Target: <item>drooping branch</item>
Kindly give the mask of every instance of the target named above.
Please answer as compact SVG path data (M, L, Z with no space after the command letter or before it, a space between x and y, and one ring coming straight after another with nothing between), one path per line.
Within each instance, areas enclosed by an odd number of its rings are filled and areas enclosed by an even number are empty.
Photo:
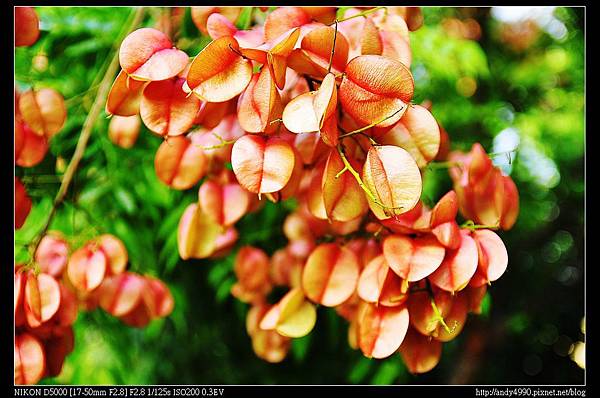
M58 207L63 201L85 152L91 134L105 103L114 77L119 67L118 49L114 49L114 54L110 63L106 70L102 79L98 86L96 97L88 114L85 120L73 155L67 167L60 186L53 202L52 207L45 220L42 228L36 238L33 251L35 253L43 236L45 235L49 227ZM123 31L116 43L120 43L126 35L130 33L134 28L140 24L144 15L144 8L140 7L136 11L129 25ZM98 76L102 73L101 69ZM92 88L95 84L96 83L92 83Z

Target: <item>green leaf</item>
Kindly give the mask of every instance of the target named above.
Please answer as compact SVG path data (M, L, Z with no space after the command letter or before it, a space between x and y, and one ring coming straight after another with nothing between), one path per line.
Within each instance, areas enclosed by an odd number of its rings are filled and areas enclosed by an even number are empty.
M229 278L222 283L219 287L216 293L215 297L217 302L220 303L224 302L226 299L230 297L230 293L231 287L235 284L236 280L236 279L232 277L233 278Z
M375 362L373 360L363 357L361 357L357 363L353 367L348 376L349 381L353 384L358 384L362 382L366 377Z
M303 362L310 348L313 334L309 332L309 334L301 338L293 339L291 347L292 354L294 358L297 362Z
M481 303L481 316L486 319L490 317L492 301L491 295L487 291Z
M236 27L240 30L245 30L249 29L252 21L252 15L254 8L255 7L244 7L237 19L236 24L235 22Z
M38 203L33 205L31 210L24 224L20 229L15 231L15 240L21 242L30 242L40 233L48 214L52 207L52 199L49 197L45 197Z
M213 286L219 286L227 276L233 275L233 270L234 256L230 255L223 260L216 263L214 265L210 270L207 277L208 282Z
M136 210L137 206L135 201L135 197L128 191L121 187L117 187L114 192L115 197L117 201L123 208L127 214L132 215Z
M379 368L371 380L370 384L379 385L385 385L392 384L397 377L402 373L403 368L401 363L394 357L390 357L385 361L380 364Z

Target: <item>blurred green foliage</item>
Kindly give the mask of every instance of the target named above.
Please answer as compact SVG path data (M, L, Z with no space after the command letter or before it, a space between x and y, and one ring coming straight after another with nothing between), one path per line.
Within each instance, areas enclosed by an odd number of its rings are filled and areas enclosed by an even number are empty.
M144 128L134 148L127 150L114 146L107 137L108 119L99 119L69 194L53 220L50 228L64 231L75 248L99 233L111 232L123 240L128 250L131 270L161 277L169 285L177 302L172 315L141 330L130 328L101 311L81 312L75 326L75 350L68 357L61 375L42 383L90 384L201 383L245 384L332 383L386 384L391 383L583 383L583 372L571 359L561 345L583 339L579 324L584 314L583 264L584 202L584 58L582 9L557 8L553 16L565 28L561 37L540 29L531 45L516 51L502 36L503 23L486 8L432 8L423 8L425 25L410 35L416 88L414 101L432 100L434 115L450 135L453 149L468 150L475 141L481 142L488 152L517 151L494 157L494 161L512 175L520 192L521 214L513 230L501 233L510 257L508 272L492 286L484 301L482 316L471 316L462 335L445 345L441 362L432 372L416 377L409 374L397 354L384 361L366 359L347 345L347 323L330 309L319 308L317 326L309 336L294 341L287 361L274 366L255 357L244 326L247 306L228 294L233 281L233 254L216 261L179 261L175 231L183 209L197 197L196 189L180 192L168 189L156 177L153 166L154 154L161 140ZM57 175L57 159L70 160L103 72L119 44L114 41L134 11L126 7L37 7L42 35L33 47L15 49L15 81L21 91L31 86L57 88L67 100L68 116L66 127L52 141L48 157L39 165L30 169L16 168L35 204L25 226L15 234L16 261L28 260L27 244L37 235L58 188L58 180L44 177ZM236 225L241 236L237 245L252 244L271 252L285 244L281 223L294 204L274 205L269 202L259 213L249 215ZM186 9L178 45L193 56L210 41L200 36ZM452 187L445 170L428 170L423 198L431 203ZM472 19L478 22L481 34L477 41L451 36L444 25L449 18ZM253 17L263 18L263 12L247 9L237 23L246 28ZM153 26L162 9L154 8L148 11L143 26ZM473 358L469 346L483 336L482 347ZM532 354L538 367L530 366Z

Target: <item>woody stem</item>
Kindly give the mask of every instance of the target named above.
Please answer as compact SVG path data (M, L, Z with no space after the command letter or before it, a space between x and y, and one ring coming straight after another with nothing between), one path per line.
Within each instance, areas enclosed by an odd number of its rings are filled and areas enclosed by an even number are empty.
M86 149L90 137L97 120L104 106L113 78L118 70L119 66L119 54L116 50L112 59L101 80L97 94L93 104L84 122L77 144L75 151L68 165L58 191L56 195L51 209L43 223L43 226L36 238L33 248L33 252L37 251L40 241L47 231L59 205L61 204L65 197ZM133 19L117 42L120 43L124 37L128 34L142 21L145 10L144 7L139 7L135 12Z

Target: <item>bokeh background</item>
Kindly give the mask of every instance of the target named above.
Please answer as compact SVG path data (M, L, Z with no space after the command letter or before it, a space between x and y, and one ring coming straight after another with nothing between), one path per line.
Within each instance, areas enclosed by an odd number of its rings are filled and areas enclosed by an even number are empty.
M180 261L176 244L176 226L185 207L196 199L196 189L178 193L160 184L153 169L154 154L161 141L143 127L134 149L125 150L113 145L107 137L108 119L99 120L65 203L59 209L50 228L63 231L75 246L102 232L114 233L126 243L132 270L159 276L171 287L176 303L173 313L142 330L127 327L101 310L80 314L75 326L75 350L67 359L61 375L41 383L82 384L210 383L215 384L409 384L583 384L585 370L584 217L584 17L584 8L479 8L425 7L423 27L410 34L416 87L414 102L433 101L432 113L449 133L453 149L468 150L476 140L489 152L516 151L493 158L515 181L520 193L521 212L514 229L500 233L509 251L509 269L488 291L481 316L470 315L462 335L445 345L441 361L432 372L418 376L409 375L398 354L384 360L368 360L347 345L347 323L331 309L319 308L317 327L307 337L295 340L285 362L271 365L255 357L244 326L248 306L228 294L234 281L233 254L219 261ZM129 8L37 7L42 34L35 46L15 49L15 82L20 91L32 86L57 88L67 99L68 119L61 133L52 140L48 157L37 167L17 170L35 204L25 226L15 234L16 261L27 256L26 246L40 230L42 215L49 211L66 164L72 156L83 122L95 96L97 79L120 44L114 41L135 10ZM285 244L281 223L294 204L275 205L268 202L260 213L248 215L237 225L241 244L254 244L270 253ZM183 19L176 45L193 56L210 41L193 26L188 8L180 14ZM427 170L424 200L433 202L452 187L446 169ZM148 7L143 26L157 26L172 9ZM260 19L262 12L255 8L253 15Z

